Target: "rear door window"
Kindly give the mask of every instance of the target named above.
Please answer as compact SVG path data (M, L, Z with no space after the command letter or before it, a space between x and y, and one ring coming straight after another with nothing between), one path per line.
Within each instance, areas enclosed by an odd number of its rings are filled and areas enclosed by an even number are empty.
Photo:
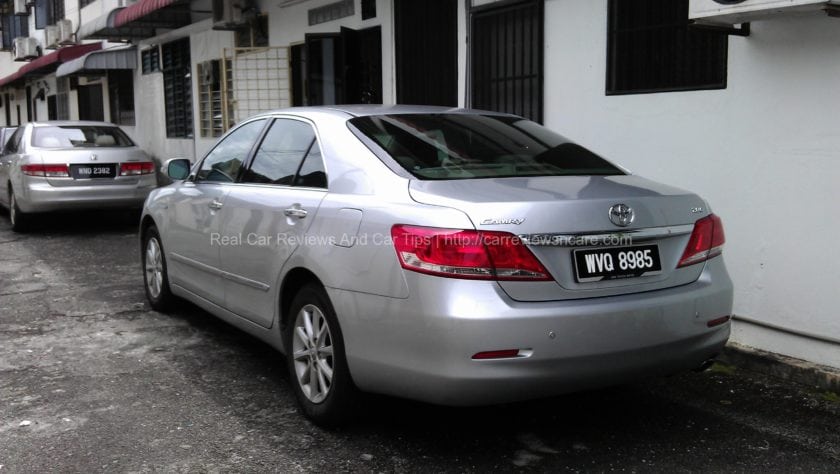
M275 120L259 147L249 168L243 175L242 183L268 184L290 186L326 187L326 178L319 148L313 127L308 123L296 120L279 118Z
M376 143L407 171L419 179L438 180L539 176L595 175L620 175L625 173L599 156L538 124L518 117L470 114L400 114L360 117L349 120L353 128Z

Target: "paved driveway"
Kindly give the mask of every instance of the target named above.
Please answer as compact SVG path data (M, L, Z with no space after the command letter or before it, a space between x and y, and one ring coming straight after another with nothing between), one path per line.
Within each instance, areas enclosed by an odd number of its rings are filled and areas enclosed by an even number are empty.
M583 471L687 471L840 472L840 403L836 398L721 366L710 372L640 382L634 385L522 404L480 409L447 409L380 397L370 398L357 425L338 431L324 431L310 424L297 411L280 356L265 345L187 304L171 315L152 312L144 301L134 220L114 214L52 217L26 236L11 233L6 215L0 215L0 472L68 472L117 471L216 472L241 471L486 472L490 470Z

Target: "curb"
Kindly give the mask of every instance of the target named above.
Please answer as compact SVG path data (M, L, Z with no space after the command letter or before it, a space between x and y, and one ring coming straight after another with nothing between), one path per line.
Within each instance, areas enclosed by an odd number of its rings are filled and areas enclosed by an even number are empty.
M748 346L730 342L724 349L718 358L722 362L751 371L764 374L803 385L833 392L840 393L840 370L830 367L812 363L807 361L765 351Z

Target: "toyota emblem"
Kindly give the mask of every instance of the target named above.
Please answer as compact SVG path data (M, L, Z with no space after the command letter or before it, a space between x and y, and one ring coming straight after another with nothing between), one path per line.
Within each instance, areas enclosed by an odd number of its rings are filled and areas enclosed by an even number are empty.
M634 221L635 215L633 209L625 204L615 204L609 210L609 217L612 223L620 227L627 227Z

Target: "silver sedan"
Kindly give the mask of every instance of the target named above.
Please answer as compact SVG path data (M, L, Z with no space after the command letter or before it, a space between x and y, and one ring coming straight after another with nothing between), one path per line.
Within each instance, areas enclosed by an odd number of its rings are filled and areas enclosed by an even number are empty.
M17 128L7 142L0 157L0 204L8 208L13 231L22 231L34 213L75 209L140 208L151 190L157 186L154 163L118 126L102 122L32 122Z
M231 131L200 161L171 160L166 167L175 183L151 192L140 224L146 294L154 309L165 310L175 297L184 298L285 352L294 390L304 413L319 424L336 424L352 413L360 390L449 405L490 404L539 397L619 383L639 377L702 368L721 350L729 337L733 289L721 255L725 239L721 221L697 195L636 176L542 126L519 117L497 113L424 107L349 106L283 110L253 117Z

